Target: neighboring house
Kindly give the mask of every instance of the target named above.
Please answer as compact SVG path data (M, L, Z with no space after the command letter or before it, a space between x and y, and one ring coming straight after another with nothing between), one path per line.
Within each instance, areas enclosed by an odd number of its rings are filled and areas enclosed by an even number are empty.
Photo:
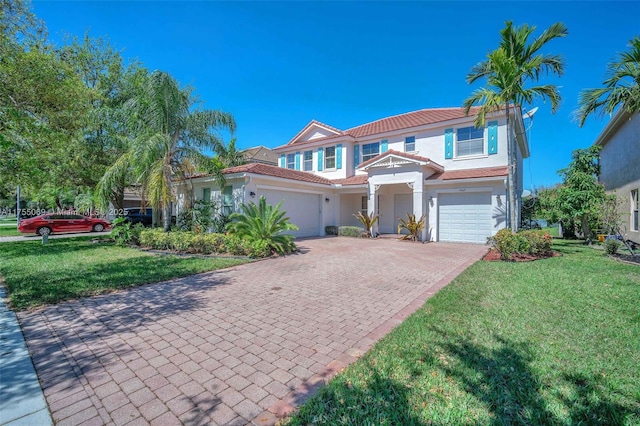
M627 231L627 238L640 244L640 225L639 221L640 189L640 114L629 114L620 109L608 123L594 143L603 147L600 156L600 165L601 169L600 180L608 191L616 194L621 203L620 209L622 214L621 218Z
M270 149L266 147L262 146L250 148L242 151L244 158L247 163L261 163L274 165L278 165L278 155Z
M295 236L324 236L326 226L359 225L353 214L359 211L380 214L375 232L385 234L398 233L398 219L412 212L418 218L425 214L427 226L422 236L423 240L485 243L487 238L506 226L507 132L504 111L487 117L487 126L476 130L473 123L477 108L473 108L467 117L461 108L437 108L420 110L377 120L344 131L314 120L309 123L286 144L273 149L279 156L278 166L256 163L225 169L227 186L221 190L216 188L214 176L201 176L191 179L196 197L217 200L226 212L236 211L241 203L255 201L263 195L271 205L282 201L288 216L300 229ZM512 108L513 131L517 142L517 194L522 193L521 160L530 156L520 108Z

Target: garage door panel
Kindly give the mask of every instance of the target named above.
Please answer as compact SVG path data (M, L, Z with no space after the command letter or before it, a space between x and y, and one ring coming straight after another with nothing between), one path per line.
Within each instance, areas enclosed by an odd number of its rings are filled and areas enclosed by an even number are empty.
M264 196L268 204L275 205L282 201L281 209L286 211L286 216L289 217L291 223L295 224L300 229L297 231L288 231L287 234L291 234L300 237L318 236L320 229L320 195L316 194L288 191L266 190L258 191L260 196Z
M491 193L467 193L461 194L458 193L454 194L439 194L439 241L465 242L486 243L486 238L490 236L492 231L491 212Z

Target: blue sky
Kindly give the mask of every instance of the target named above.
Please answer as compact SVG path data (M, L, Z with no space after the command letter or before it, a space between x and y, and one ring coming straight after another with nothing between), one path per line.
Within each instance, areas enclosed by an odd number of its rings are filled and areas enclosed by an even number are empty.
M231 112L239 125L236 134L240 148L259 145L274 147L285 143L313 118L342 129L392 115L430 107L459 106L478 84L469 87L464 80L471 67L497 46L505 20L538 26L535 36L555 21L566 23L570 36L550 42L544 52L563 55L567 66L561 78L544 77L540 82L558 84L564 101L554 116L548 103L537 101L538 111L529 135L532 155L525 163L525 188L530 189L559 182L558 170L568 165L572 150L590 146L610 118L592 118L580 129L572 119L580 89L601 86L607 65L617 52L628 49L629 40L640 33L640 1L592 1L460 2L181 2L33 1L33 11L46 22L52 40L59 41L64 34L104 36L129 60L136 59L148 68L169 71L180 83L194 86L205 107Z

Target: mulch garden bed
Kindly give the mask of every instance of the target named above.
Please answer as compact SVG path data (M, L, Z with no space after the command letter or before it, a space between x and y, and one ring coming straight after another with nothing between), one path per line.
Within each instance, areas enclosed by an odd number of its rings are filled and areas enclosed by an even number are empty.
M623 262L628 263L639 265L640 265L640 254L636 254L635 256L630 254L621 254L619 253L614 255L610 255L610 257Z
M534 256L530 255L514 254L511 259L504 261L521 262L525 262L548 258L553 257L557 257L562 256L562 254L554 251L551 255L545 256ZM483 260L488 261L501 261L501 254L497 249L491 248L488 252L483 258Z

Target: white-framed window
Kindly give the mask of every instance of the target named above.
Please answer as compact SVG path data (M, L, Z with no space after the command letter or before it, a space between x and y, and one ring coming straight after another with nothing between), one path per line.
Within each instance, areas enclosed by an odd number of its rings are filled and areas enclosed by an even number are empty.
M208 202L212 201L211 200L211 188L203 188L203 198L202 196L203 201Z
M309 150L304 152L303 163L303 170L306 171L312 171L313 169L313 151Z
M336 146L331 146L333 147L329 147L325 148L324 168L327 169L335 169L336 167Z
M640 189L636 189L631 191L631 212L632 218L631 223L631 227L633 231L640 231L639 205L640 207Z
M361 199L361 211L363 215L368 215L368 197L366 196L362 196Z
M484 154L484 128L466 127L457 129L456 152L457 157L463 156L480 155Z
M286 159L286 168L291 169L295 169L295 153L290 153L292 154L287 154Z
M232 186L225 186L223 190L223 213L226 217L227 216L234 212L233 211L234 206L233 205L233 190Z
M405 152L411 152L415 151L415 136L410 136L405 138Z
M376 143L364 144L362 146L362 162L365 162L379 155L380 151L380 143L378 142L374 142Z

